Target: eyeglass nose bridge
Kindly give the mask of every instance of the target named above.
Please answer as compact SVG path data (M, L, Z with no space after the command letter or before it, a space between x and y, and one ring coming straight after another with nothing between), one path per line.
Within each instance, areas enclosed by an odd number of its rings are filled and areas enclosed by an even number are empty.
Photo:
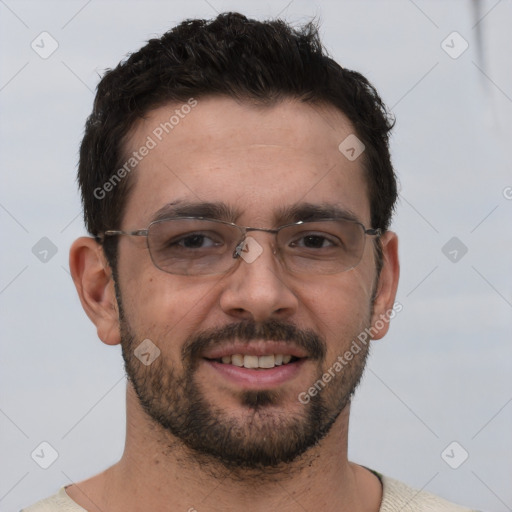
M235 260L240 257L243 251L247 235L247 233L255 231L259 231L277 235L279 231L278 229L264 228L240 227L242 235L241 239L236 246L233 252L232 256ZM272 252L275 256L277 254L277 250L274 245Z

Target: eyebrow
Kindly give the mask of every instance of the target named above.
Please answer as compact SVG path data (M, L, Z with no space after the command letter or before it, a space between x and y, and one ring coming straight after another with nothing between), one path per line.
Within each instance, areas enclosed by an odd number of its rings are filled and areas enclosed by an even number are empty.
M291 223L301 221L312 221L323 220L331 218L341 218L361 222L357 215L349 209L340 206L336 204L324 203L319 204L303 202L291 206L279 208L276 213L276 220L280 223Z
M151 222L153 222L175 217L201 217L235 223L242 214L241 210L232 207L222 202L194 202L183 200L178 200L161 207L152 217ZM276 226L301 221L312 221L323 220L331 218L340 218L361 222L357 215L351 210L335 204L327 203L322 203L318 204L303 202L289 206L285 206L278 208L274 215L274 221Z
M175 217L203 217L230 222L234 222L240 216L241 212L221 202L194 202L182 200L178 200L174 202L166 204L155 213L151 220L152 222Z

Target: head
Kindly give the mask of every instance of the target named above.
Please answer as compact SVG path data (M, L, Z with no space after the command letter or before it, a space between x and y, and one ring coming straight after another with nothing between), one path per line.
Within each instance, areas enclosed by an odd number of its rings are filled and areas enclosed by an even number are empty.
M79 180L87 229L94 238L77 240L71 251L71 268L84 308L97 327L100 338L107 344L121 343L130 384L149 420L195 453L214 458L229 467L270 467L296 460L327 434L342 411L346 409L363 371L370 344L364 343L348 364L305 405L296 397L317 382L359 335L392 308L398 277L396 238L388 229L397 195L396 182L387 144L392 123L377 92L361 74L342 68L325 54L313 23L296 31L281 21L260 22L229 12L211 21L189 20L154 40L105 75L101 81L80 149ZM104 236L109 230L131 231L146 228L153 219L179 215L208 217L260 229L250 233L261 253L253 260L239 258L222 273L200 275L164 272L154 264L144 237ZM333 273L289 272L275 234L267 231L288 223L318 219L319 212L343 212L368 228L381 230L382 236L366 237L359 264L352 269ZM232 372L233 364L221 361L234 348L251 356L283 352L294 357L287 367ZM344 140L354 140L364 151L355 160L342 153ZM136 357L139 345L153 355L148 366ZM385 334L387 325L373 334L377 339ZM265 385L263 372L274 373Z

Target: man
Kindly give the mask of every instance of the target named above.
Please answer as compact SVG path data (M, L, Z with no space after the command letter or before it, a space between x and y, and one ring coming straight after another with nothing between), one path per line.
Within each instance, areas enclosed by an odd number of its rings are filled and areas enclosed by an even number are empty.
M388 229L397 194L387 139L392 125L378 94L363 76L342 68L324 54L314 25L295 31L281 21L258 22L230 12L210 21L188 20L134 54L102 78L81 147L79 173L86 225L93 238L79 238L70 249L70 268L83 306L104 344L121 344L128 378L126 446L122 459L103 473L60 490L58 494L24 510L109 512L150 510L191 511L272 510L289 511L459 511L468 510L357 465L346 459L350 400L364 370L370 342L384 336L394 312L399 270L396 235Z

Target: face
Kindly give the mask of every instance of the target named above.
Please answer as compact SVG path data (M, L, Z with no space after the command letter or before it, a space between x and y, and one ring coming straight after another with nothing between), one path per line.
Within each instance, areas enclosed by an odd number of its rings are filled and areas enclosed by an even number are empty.
M289 272L276 249L274 234L256 230L249 234L262 251L256 258L238 258L230 270L218 275L175 275L163 272L153 264L144 237L120 236L118 250L118 296L123 354L130 379L146 415L169 435L197 453L210 457L232 468L267 468L295 460L325 436L347 404L360 378L368 351L367 345L307 403L297 398L318 380L371 322L376 313L371 301L377 287L373 241L368 237L360 264L349 271L327 275ZM149 135L157 143L137 166L123 221L122 230L144 229L157 215L218 216L222 220L258 228L272 228L307 217L309 211L322 208L347 212L370 228L370 210L361 158L350 162L338 149L338 144L354 131L347 119L333 108L313 106L290 100L271 107L256 107L224 98L198 99L197 105L168 132L156 130L181 107L172 104L153 111L135 127L126 147L130 153L146 143ZM150 365L144 365L134 354L135 349L148 338L161 352Z

